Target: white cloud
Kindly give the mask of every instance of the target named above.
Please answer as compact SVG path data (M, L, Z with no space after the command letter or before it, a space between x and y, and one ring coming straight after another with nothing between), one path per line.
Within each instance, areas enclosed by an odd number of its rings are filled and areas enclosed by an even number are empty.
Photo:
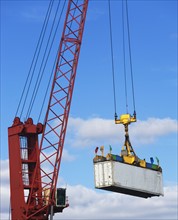
M70 139L69 139L73 146L89 146L96 145L102 142L106 142L108 143L113 142L117 142L119 138L121 140L124 134L122 127L120 126L115 125L113 120L104 119L100 118L94 118L86 120L79 118L69 118L68 132Z
M177 121L169 118L160 119L158 118L150 118L145 121L138 121L138 123L134 124L131 131L132 131L132 134L135 139L136 140L141 143L148 143L153 142L156 138L167 135L171 133L173 133L177 132L178 128L178 126Z
M65 149L63 149L62 160L68 162L74 161L76 158L77 157L71 154Z
M1 160L0 163L0 210L0 219L10 219L6 217L8 217L10 202L10 193L9 176L9 161L7 160Z
M9 184L9 160L1 160L0 163L0 178L1 182L0 180L1 184L5 185L8 184Z
M68 128L69 139L70 143L74 146L91 146L99 144L105 142L109 144L113 144L124 139L124 127L121 125L115 125L113 120L98 118L93 118L86 120L79 118L70 118ZM151 143L157 138L161 136L166 135L177 132L177 121L169 118L165 118L161 119L157 118L149 118L149 119L132 124L129 129L132 140L137 144L146 144Z

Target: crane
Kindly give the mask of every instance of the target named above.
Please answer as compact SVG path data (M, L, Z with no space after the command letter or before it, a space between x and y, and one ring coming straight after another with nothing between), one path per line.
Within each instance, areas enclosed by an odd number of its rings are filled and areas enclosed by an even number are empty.
M61 161L70 109L76 74L81 46L85 23L88 5L88 0L69 0L62 35L60 42L57 61L52 84L51 92L44 123L33 124L33 119L29 117L25 122L21 121L20 117L15 116L12 126L8 128L9 161L10 169L11 219L20 220L34 219L37 220L46 220L55 213L64 211L62 210L69 206L65 196L65 189L61 188L57 189L57 182Z
M12 220L45 220L52 219L54 214L58 212L62 212L64 208L69 206L66 196L66 188L57 188L57 183L61 162L67 126L75 81L82 40L89 0L68 0L68 5L56 63L49 100L44 123L40 123L34 124L33 120L30 116L23 122L20 117L16 116L11 127L8 128L9 155L10 173L11 215ZM94 159L95 179L95 188L102 189L132 195L146 198L150 197L163 195L162 188L162 179L161 168L148 163L144 160L140 160L135 153L129 140L128 127L129 123L136 122L136 111L132 116L128 113L123 115L118 119L115 113L115 124L123 124L125 128L125 141L121 155L112 155L111 152L104 158L104 148L102 148L102 156L97 155ZM153 187L147 184L143 190L138 187L138 179L135 184L136 188L131 189L130 186L123 186L128 182L128 177L132 177L129 172L133 172L133 176L139 172L140 180L147 173L147 177L152 178L153 182L158 182L158 191L152 191L152 188L148 190L148 186ZM125 172L126 179L122 178ZM124 181L120 185L120 179ZM120 170L125 171L119 174ZM118 180L118 175L114 176L116 174L120 175ZM145 181L143 185L148 181Z

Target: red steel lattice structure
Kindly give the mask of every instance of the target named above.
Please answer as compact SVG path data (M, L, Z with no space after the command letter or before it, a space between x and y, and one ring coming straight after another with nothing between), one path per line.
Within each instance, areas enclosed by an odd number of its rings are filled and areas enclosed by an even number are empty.
M11 207L12 219L27 220L27 219L44 220L48 219L51 206L54 206L54 212L61 212L64 207L60 208L55 206L55 194L63 149L72 97L76 74L82 39L88 4L88 0L69 0L63 31L59 47L57 61L47 110L44 125L40 124L34 125L33 121L30 117L26 122L22 123L18 117L15 118L12 126L8 128L10 172L11 202ZM38 143L38 134L42 135L40 143Z

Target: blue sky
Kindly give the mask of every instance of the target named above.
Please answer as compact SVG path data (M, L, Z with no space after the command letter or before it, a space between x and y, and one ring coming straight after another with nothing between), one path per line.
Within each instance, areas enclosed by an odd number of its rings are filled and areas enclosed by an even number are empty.
M129 10L132 56L135 91L136 106L138 122L132 125L130 129L131 142L138 156L147 160L152 156L157 156L163 169L165 192L165 197L146 200L142 200L138 198L130 198L144 208L149 207L153 212L141 213L138 207L129 206L133 214L132 218L148 219L169 217L176 219L177 211L176 207L177 201L176 197L177 191L177 84L177 51L177 42L178 38L177 25L177 1L128 1ZM112 207L109 202L107 212L112 214L111 219L118 217L118 207L129 201L130 197L112 193L101 192L94 189L93 170L92 160L94 156L94 150L96 146L104 145L106 154L109 150L109 143L113 148L113 153L119 153L124 140L123 127L114 123L114 111L109 34L108 11L108 1L93 1L89 3L88 12L74 91L63 157L59 179L59 184L67 185L71 206L68 210L64 211L63 217L67 219L71 216L79 218L80 209L85 205L85 211L80 218L86 218L91 211L92 218L103 212L107 218L104 206L105 202L104 197L114 202ZM3 197L5 201L2 207L2 218L7 218L9 194L7 129L12 123L25 80L27 75L49 1L1 1L1 161L2 165L1 174L1 188L4 192ZM123 71L121 19L121 1L111 1L113 28L113 37L116 83L117 111L118 115L125 113L124 86L122 71ZM119 218L131 218L124 208ZM61 33L58 32L53 52L57 49ZM129 112L133 113L132 103L129 97ZM162 214L154 207L156 203L161 210L166 210ZM92 196L96 198L92 206L91 202ZM42 87L39 94L42 95L44 91ZM36 118L35 108L32 117ZM82 200L77 199L78 195L82 196ZM37 108L41 104L36 102ZM52 55L49 61L53 62ZM93 208L98 205L97 211ZM171 207L168 211L165 207Z

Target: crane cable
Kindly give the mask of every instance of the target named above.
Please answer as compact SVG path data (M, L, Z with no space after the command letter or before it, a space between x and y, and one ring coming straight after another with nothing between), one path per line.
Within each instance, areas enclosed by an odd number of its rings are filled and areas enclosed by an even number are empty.
M128 5L127 0L126 1L126 12L127 22L127 26L128 32L127 30L128 36L129 52L129 54L130 68L131 74L132 90L133 99L133 103L134 113L136 114L135 98L134 86L133 73L132 61L131 50L131 46L130 33L129 20Z
M113 42L112 38L113 40L112 33L112 22L111 13L110 0L108 0L109 17L109 21L110 33L110 38L111 52L112 68L112 72L113 86L114 102L115 118L117 117L117 112L116 114L117 110L116 96L115 83L115 75L114 62L113 47Z
M126 107L126 113L128 113L128 102L127 87L127 81L126 66L126 52L125 37L125 24L124 20L125 22L124 17L124 1L122 0L122 26L123 42L123 58L124 74L125 89L125 93Z
M47 52L47 51L51 38L54 27L58 12L61 0L60 2L59 0L57 7L53 21L50 32L45 49L45 50L40 67L40 69L37 78L34 88L33 92L28 109L26 117L27 119L30 116L35 100L41 83L47 63L54 41L57 31L59 24L60 20L59 18L58 23L54 34L50 45L48 53ZM45 59L46 56L46 61ZM47 57L46 55L47 53ZM44 63L44 67L43 65ZM43 66L43 70L42 68ZM64 2L65 4L65 1Z
M125 32L125 27L126 25L127 29L128 47L130 71L131 76L132 92L132 98L133 102L134 114L136 114L135 102L134 87L133 72L132 63L131 48L131 44L129 27L129 23L128 8L127 0L125 0L126 4L125 8L126 14L126 24L125 26L124 17L124 0L122 0L122 27L123 49L124 75L125 92L126 106L126 111L128 114L128 93L127 83L126 64L126 46L125 37L126 39ZM113 87L114 99L114 103L115 117L117 117L116 108L116 92L115 79L114 60L113 48L112 31L112 26L111 11L110 0L108 0L109 19L110 31L110 40L111 50L112 68Z
M51 0L48 6L48 7L45 18L40 34L37 44L32 60L28 74L23 89L18 106L16 112L15 116L17 116L18 113L21 105L22 103L23 98L24 98L24 102L22 106L22 108L20 114L20 118L21 118L25 105L26 101L29 91L30 85L31 87L32 80L34 73L34 69L31 76L31 79L30 76L32 69L34 63L34 61L36 63L37 61L39 56L39 52L41 49L41 45L44 37L44 33L46 29L46 25L48 22L54 0ZM25 96L25 92L26 88L27 88L26 95ZM28 87L27 89L28 81L29 83ZM30 83L29 81L29 77L30 79ZM35 61L35 60L36 57L36 62Z

